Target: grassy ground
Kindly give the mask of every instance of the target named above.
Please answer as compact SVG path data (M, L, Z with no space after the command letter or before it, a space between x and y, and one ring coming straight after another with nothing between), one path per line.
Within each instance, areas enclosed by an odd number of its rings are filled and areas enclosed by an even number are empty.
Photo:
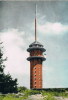
M64 92L47 92L43 91L42 94L45 98L44 99L45 100L56 100L55 97L59 97L68 98L68 93ZM45 97L45 96L46 96L47 97Z
M57 100L53 97L58 96L56 97L61 97L68 98L68 91L62 92L48 91L44 91L30 90L24 90L26 91L22 91L22 93L14 94L0 94L0 100L26 100L27 99L28 100L28 96L32 95L41 94L45 97L44 98L43 100Z

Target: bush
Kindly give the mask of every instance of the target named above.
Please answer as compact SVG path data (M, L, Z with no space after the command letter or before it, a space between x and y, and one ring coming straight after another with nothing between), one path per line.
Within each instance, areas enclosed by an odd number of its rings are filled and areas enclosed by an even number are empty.
M22 92L26 90L27 90L27 88L23 86L24 87L21 86L19 87L18 88L18 92Z

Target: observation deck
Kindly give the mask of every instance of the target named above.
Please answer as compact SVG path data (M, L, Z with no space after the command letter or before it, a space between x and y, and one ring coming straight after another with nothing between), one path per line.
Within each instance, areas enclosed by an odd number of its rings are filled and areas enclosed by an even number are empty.
M30 56L32 57L28 57L27 60L29 61L33 59L42 59L40 60L44 61L47 59L45 57L41 56Z
M30 57L27 58L28 61L35 59L42 59L40 60L45 61L47 59L43 56L42 52L45 52L47 50L45 49L44 49L43 45L37 41L33 42L32 44L30 44L28 49L26 50L31 53L33 50L34 52L33 51L32 56L30 53ZM40 50L41 54L39 54L39 52ZM37 51L36 55L35 52L36 51Z

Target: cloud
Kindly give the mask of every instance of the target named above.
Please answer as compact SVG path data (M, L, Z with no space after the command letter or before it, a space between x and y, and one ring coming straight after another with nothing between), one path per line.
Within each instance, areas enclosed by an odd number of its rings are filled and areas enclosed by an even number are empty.
M46 22L46 24L41 24L43 25L39 24L37 25L38 27L38 31L42 33L49 34L54 34L58 35L64 33L68 31L68 25L64 25L59 22L52 23L50 22Z
M24 39L23 41L22 36L26 33L22 32L18 32L20 31L17 29L8 29L7 31L3 32L0 33L1 34L1 38L3 41L6 47L11 46L9 47L16 46L24 46L25 44ZM10 45L9 46L9 44L10 44Z
M5 68L5 73L9 73L8 72L12 75L13 75L13 77L17 75L16 79L17 77L19 81L20 80L21 82L20 77L25 76L23 75L27 73L27 75L28 75L30 71L29 70L29 62L26 60L28 56L29 56L27 51L22 49L21 46L24 48L25 48L26 44L24 40L25 40L23 37L25 32L21 32L17 29L10 29L4 32L2 32L0 33L1 35L1 41L3 41L4 49L4 56L7 56L8 58L8 59L5 63L6 67Z

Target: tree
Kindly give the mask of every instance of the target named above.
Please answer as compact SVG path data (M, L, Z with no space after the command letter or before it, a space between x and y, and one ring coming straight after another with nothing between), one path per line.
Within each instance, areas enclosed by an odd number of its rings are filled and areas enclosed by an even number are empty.
M12 79L11 75L9 74L6 75L4 72L5 65L4 67L3 62L7 60L5 59L3 59L3 54L1 44L3 43L0 43L0 92L3 93L16 93L17 91L17 79Z
M16 93L17 91L17 79L13 80L10 74L6 74L8 75L5 75L4 80L4 85L3 83L4 87L4 91L2 92L7 93L14 93L12 92Z

